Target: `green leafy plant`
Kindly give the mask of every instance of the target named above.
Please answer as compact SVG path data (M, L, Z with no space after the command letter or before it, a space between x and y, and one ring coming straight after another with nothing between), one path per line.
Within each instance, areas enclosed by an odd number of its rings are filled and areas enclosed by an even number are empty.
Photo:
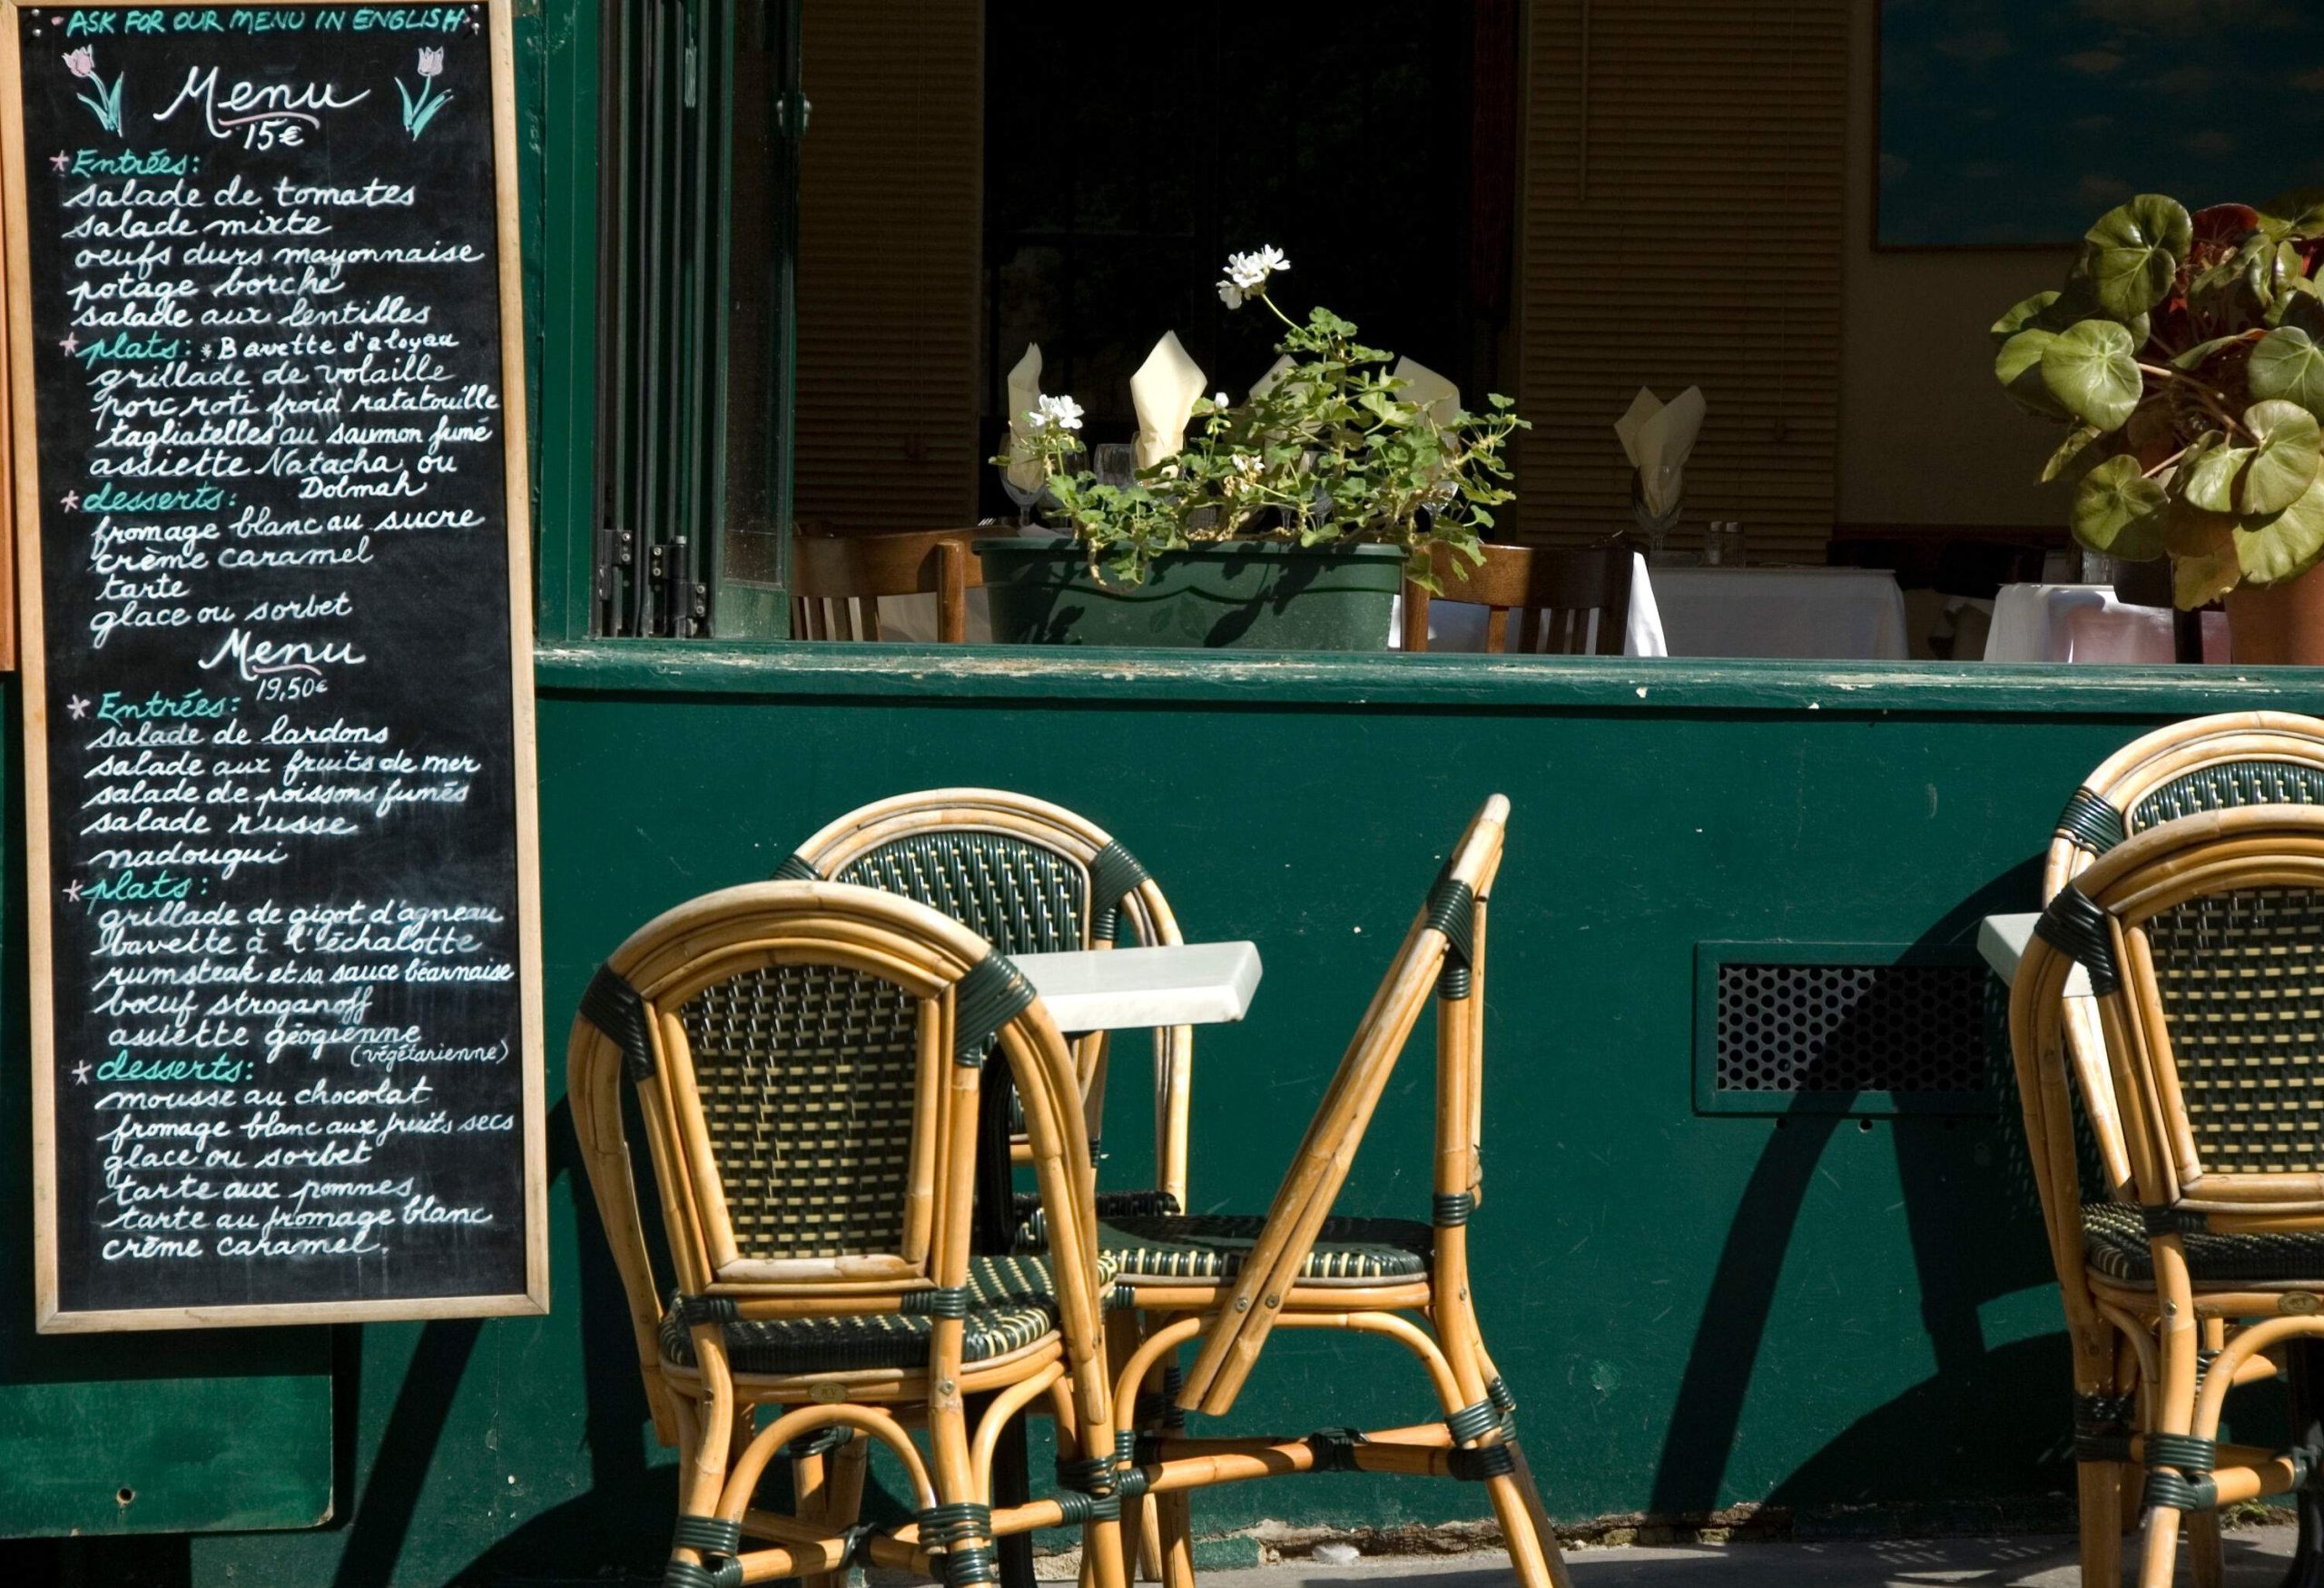
M2020 301L1994 324L1996 378L2022 407L2070 427L2041 477L2076 478L2071 526L2083 546L2126 560L2172 559L2174 597L2181 607L2198 607L2245 582L2263 586L2293 579L2324 558L2324 287L2314 277L2324 251L2324 188L2297 190L2259 208L2228 203L2192 212L2165 195L2139 195L2094 223L2063 287Z
M1412 576L1434 590L1430 547L1443 543L1480 562L1482 532L1493 525L1492 508L1512 499L1507 443L1524 424L1505 396L1490 395L1488 413L1441 412L1403 395L1408 384L1388 372L1393 354L1357 340L1357 327L1322 307L1297 322L1275 305L1268 280L1289 265L1274 249L1233 257L1218 290L1230 309L1263 302L1286 328L1275 350L1287 360L1240 404L1218 397L1194 402L1187 444L1177 455L1140 471L1128 487L1100 483L1093 473L1068 471L1080 451L1078 408L1068 422L1045 409L1029 413L1022 445L1042 460L1049 498L1087 550L1093 573L1112 585L1141 583L1156 557L1204 543L1263 538L1310 547L1342 542L1388 543L1407 547Z

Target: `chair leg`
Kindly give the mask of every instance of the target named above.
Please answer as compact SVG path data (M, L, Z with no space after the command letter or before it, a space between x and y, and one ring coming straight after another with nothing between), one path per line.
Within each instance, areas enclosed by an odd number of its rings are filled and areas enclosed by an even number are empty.
M2136 1494L2128 1484L2136 1471L2128 1462L2105 1456L2121 1453L2134 1425L2135 1401L2122 1394L2116 1335L2108 1330L2102 1340L2092 1343L2075 1333L2074 1370L2080 1564L2084 1588L2118 1588L2125 1513L2135 1517Z
M2153 1240L2162 1325L2160 1333L2162 1383L2151 1386L2149 1438L2155 1434L2183 1435L2191 1432L2199 1377L2200 1326L2193 1316L2193 1301L2181 1247L2174 1235ZM2181 1508L2166 1503L2149 1505L2138 1580L2141 1588L2171 1588L2183 1514ZM2164 1475L2150 1459L2147 1482L2150 1497Z
M1571 1581L1536 1485L1512 1432L1503 1442L1512 1453L1512 1471L1488 1478L1485 1484L1512 1564L1524 1588L1571 1588ZM1454 1271L1451 1296L1440 1294L1432 1311L1441 1348L1465 1390L1472 1386L1481 1401L1487 1398L1485 1386L1501 1382L1484 1346L1463 1273ZM1447 1414L1463 1409L1447 1405Z
M813 1519L819 1526L838 1532L855 1526L859 1519L872 1440L859 1435L824 1457L823 1490L819 1515ZM845 1588L847 1573L843 1571L814 1574L803 1578L803 1588Z
M2217 1511L2202 1511L2189 1514L2186 1520L2189 1554L2194 1588L2224 1588L2223 1550Z
M1191 1511L1188 1494L1182 1490L1153 1497L1155 1531L1160 1561L1160 1580L1165 1588L1195 1588L1196 1579L1191 1558Z

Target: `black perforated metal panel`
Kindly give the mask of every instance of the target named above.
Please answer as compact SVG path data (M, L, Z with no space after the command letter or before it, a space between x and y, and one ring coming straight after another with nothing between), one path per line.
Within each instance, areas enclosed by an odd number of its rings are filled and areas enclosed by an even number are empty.
M1718 965L1715 1089L1721 1093L1857 1092L1984 1094L1989 1087L1985 993L1990 973L1974 964L1821 964L1729 962Z

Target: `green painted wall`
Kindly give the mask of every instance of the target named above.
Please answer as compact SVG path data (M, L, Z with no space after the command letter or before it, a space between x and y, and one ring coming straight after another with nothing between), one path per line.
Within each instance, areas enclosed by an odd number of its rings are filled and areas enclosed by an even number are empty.
M805 833L861 801L940 783L996 783L1073 804L1118 832L1162 878L1190 934L1256 939L1268 968L1251 1021L1199 1036L1194 1188L1204 1206L1259 1208L1445 843L1488 791L1516 802L1492 942L1487 1204L1476 1221L1484 1317L1554 1512L1566 1518L1772 1499L1820 1512L1862 1504L2039 1508L2063 1484L2064 1359L2014 1128L2009 1120L1701 1118L1690 1107L1694 945L1715 939L1961 942L1989 909L2027 906L2049 820L2082 773L2144 725L2211 709L2311 706L2318 680L2186 674L1521 662L1452 657L1255 662L1222 656L869 653L573 646L585 605L594 201L590 6L517 0L520 117L541 544L541 765L551 1046L592 966L638 922L692 893L763 875ZM0 1545L0 1581L351 1588L596 1580L611 1568L654 1575L672 1514L671 1469L647 1427L617 1297L555 1105L551 1316L536 1320L44 1340L31 1333L26 1104L0 1087L0 1533L151 1533L150 1538ZM1237 1420L1283 1429L1429 1415L1420 1379L1385 1346L1278 1335ZM1224 1492L1199 1504L1209 1530L1274 1516L1366 1523L1482 1514L1462 1485L1338 1477ZM1343 1204L1348 1211L1425 1211L1426 1048L1403 1069ZM0 760L0 1054L24 1073L22 815L13 691ZM1133 1184L1145 1166L1136 1086L1118 1086L1109 1172Z
M544 659L541 733L549 1023L557 1033L596 960L652 913L698 891L763 875L808 831L856 803L913 787L978 782L1025 789L1082 809L1125 838L1163 881L1190 934L1256 939L1268 968L1250 1021L1199 1035L1194 1189L1202 1206L1261 1207L1384 960L1461 821L1494 789L1516 806L1490 945L1488 1199L1476 1222L1483 1317L1557 1515L1775 1500L1810 1509L1958 1501L1971 1516L2039 1506L2063 1483L2064 1353L2013 1122L1698 1117L1689 1097L1694 944L1715 938L1961 942L1989 910L2026 905L2051 817L2081 773L2147 722L2230 705L2299 705L2313 680L2260 686L2155 673L2100 681L2030 669L1963 673L1453 659L1256 664L1216 658L1088 655L1037 667L1006 656L695 653L660 646L607 665L576 650ZM554 1311L547 1320L367 1328L339 1384L349 1439L340 1522L314 1533L195 1538L187 1573L198 1584L511 1583L653 1565L671 1507L670 1473L646 1426L615 1288L575 1179L562 1108L555 1114ZM1278 1336L1236 1421L1276 1430L1429 1415L1424 1386L1386 1345ZM1199 1507L1207 1529L1275 1517L1372 1523L1479 1515L1476 1492L1453 1484L1338 1477L1221 1492ZM1402 1069L1343 1203L1347 1211L1423 1211L1428 1068L1424 1043ZM1143 1168L1136 1088L1118 1089L1112 1171L1131 1184Z

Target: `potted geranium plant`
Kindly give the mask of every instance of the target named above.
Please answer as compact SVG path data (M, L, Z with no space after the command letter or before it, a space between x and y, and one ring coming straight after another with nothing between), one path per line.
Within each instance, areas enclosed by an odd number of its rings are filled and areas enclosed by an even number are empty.
M1414 400L1390 369L1390 353L1358 342L1356 326L1320 307L1295 322L1273 301L1269 282L1289 264L1272 248L1233 257L1218 289L1230 310L1260 303L1284 322L1280 362L1244 401L1196 399L1186 448L1119 486L1071 469L1080 453L1079 412L1069 399L1048 398L1025 417L1017 448L1040 459L1049 499L1070 538L986 540L978 546L999 641L1349 650L1386 646L1394 596L1407 573L1434 588L1430 547L1443 543L1474 558L1492 507L1511 498L1506 442L1523 423L1498 394L1481 415Z
M2290 193L2260 207L2221 204L2193 212L2164 195L2139 195L2094 223L2063 288L2024 300L1994 324L1996 377L2021 405L2069 427L2042 478L2077 477L2071 524L2082 545L2130 561L2170 557L2175 601L2187 610L2225 597L2236 661L2324 663L2324 577L2307 577L2324 554L2324 301L2314 271L2324 250L2324 188Z

